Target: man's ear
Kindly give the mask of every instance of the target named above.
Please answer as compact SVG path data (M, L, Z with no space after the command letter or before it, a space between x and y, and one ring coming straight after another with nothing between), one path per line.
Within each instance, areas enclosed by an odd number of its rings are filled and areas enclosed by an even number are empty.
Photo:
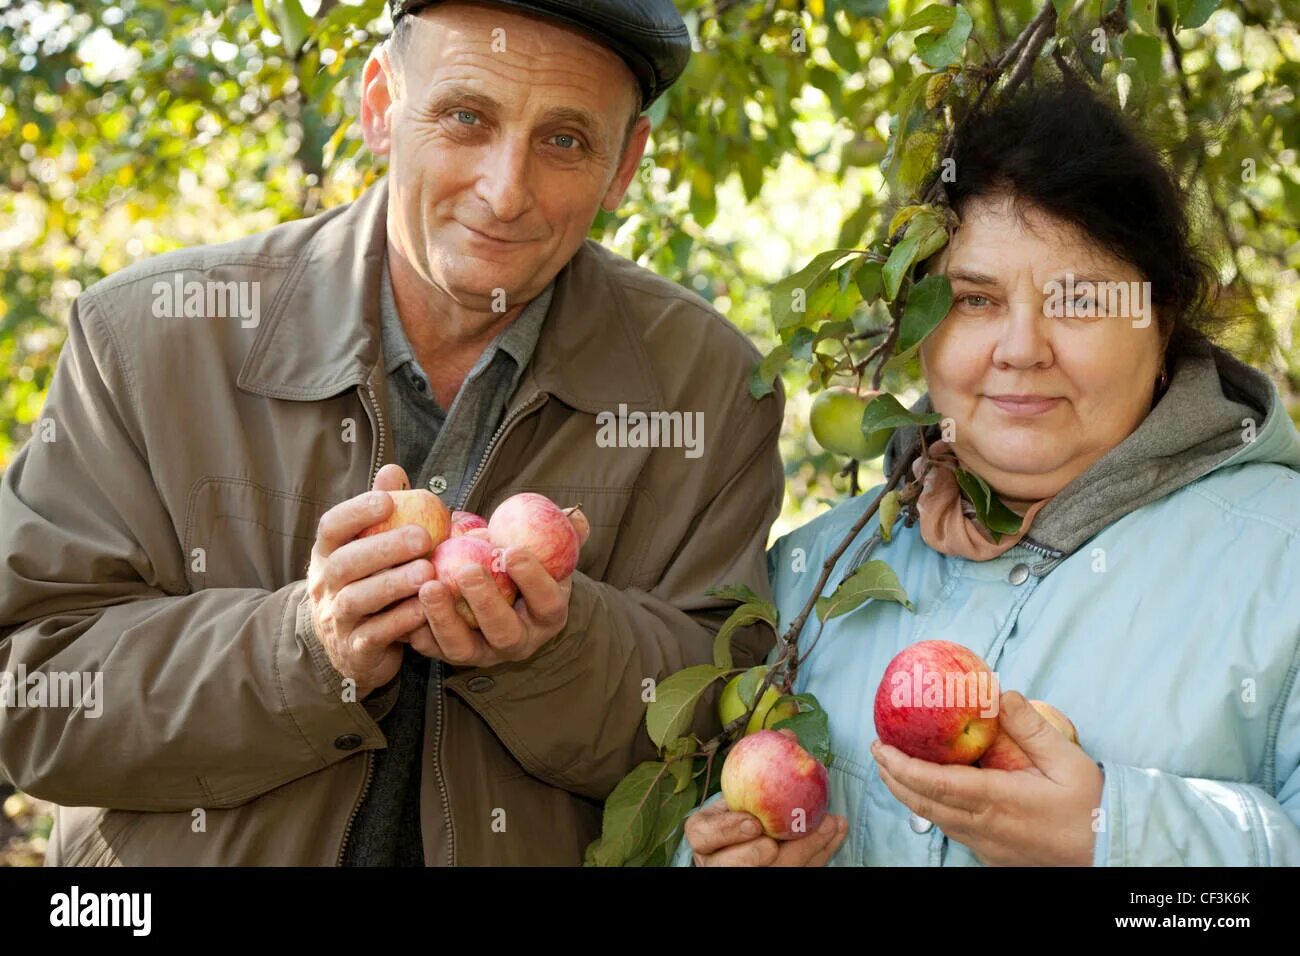
M382 46L372 52L364 67L361 87L360 116L363 138L368 148L377 156L388 156L392 142L392 123L395 100L396 78L387 49Z
M601 203L602 208L610 212L614 212L622 201L634 175L638 172L651 129L651 121L647 116L641 116L636 123L615 175Z

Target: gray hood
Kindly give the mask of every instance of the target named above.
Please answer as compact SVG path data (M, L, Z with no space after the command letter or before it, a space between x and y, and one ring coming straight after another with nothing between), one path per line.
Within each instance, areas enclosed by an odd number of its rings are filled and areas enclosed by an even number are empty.
M1252 461L1272 461L1300 471L1300 437L1282 405L1279 394L1267 377L1216 346L1203 344L1179 362L1164 395L1136 430L1061 491L1036 516L1024 543L1045 552L1049 560L1034 571L1044 573L1103 529L1129 513L1171 493L1222 466ZM885 452L886 475L915 440L916 427L899 428ZM927 394L912 407L914 411L932 411ZM1246 419L1254 421L1255 441L1245 442Z

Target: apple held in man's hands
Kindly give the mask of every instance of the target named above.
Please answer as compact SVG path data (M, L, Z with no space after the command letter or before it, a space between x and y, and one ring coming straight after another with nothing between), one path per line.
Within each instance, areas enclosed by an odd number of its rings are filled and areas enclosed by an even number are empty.
M478 565L483 567L502 596L508 604L513 604L518 592L515 584L505 570L501 550L477 535L461 535L447 540L440 544L433 553L434 576L449 589L457 613L471 629L478 630L478 621L473 611L463 598L457 582L457 571L467 566Z
M725 759L721 775L721 790L727 806L732 810L747 812L758 818L765 834L778 840L797 839L815 831L826 814L829 800L829 775L826 766L801 747L793 731L760 730L743 738L733 746Z
M981 768L995 769L1011 771L1030 769L1035 766L1021 747L1005 731L999 731L992 744L979 759L978 764ZM1073 743L1077 745L1079 741L1075 726L1061 711L1044 701L1038 700L1028 701L1047 721L1053 727Z
M385 492L392 498L395 506L393 512L387 519L376 524L362 532L358 537L367 537L409 525L414 525L424 528L431 537L430 552L434 551L440 544L448 539L451 526L451 513L439 498L431 492L423 489Z
M836 386L819 392L813 402L810 417L811 430L816 441L827 451L863 461L871 460L883 454L892 434L892 429L877 431L870 436L864 435L861 425L866 407L879 393L874 391L868 391L860 395L851 388Z
M997 709L1000 697L995 674L979 656L964 646L947 641L929 640L906 647L888 664L875 696L874 718L879 739L913 757L941 764L972 764L991 746L999 731Z
M718 711L721 724L725 727L748 711L748 706L741 694L740 685L748 676L750 698L760 685L768 670L767 666L761 665L735 677L726 684L718 702ZM746 723L745 736L770 727L779 721L799 713L798 705L793 701L777 704L782 695L776 686L769 686L764 692L759 703Z
M576 507L567 512L543 495L527 492L514 495L503 502L494 510L488 521L488 535L492 543L502 548L516 548L528 550L555 580L562 580L570 576L576 568L583 537L580 529L589 529L586 519Z
M480 516L471 512L459 511L452 511L449 537L455 538L476 530L487 530L488 522Z

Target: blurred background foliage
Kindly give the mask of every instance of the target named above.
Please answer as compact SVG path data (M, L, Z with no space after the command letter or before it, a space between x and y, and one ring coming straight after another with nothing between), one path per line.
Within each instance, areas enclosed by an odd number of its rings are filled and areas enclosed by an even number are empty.
M94 282L133 261L178 247L223 241L349 201L384 172L362 145L357 124L357 80L366 56L391 27L382 0L132 0L40 3L0 0L0 468L12 458L39 417L74 297ZM623 206L594 223L595 238L711 300L766 353L777 341L767 300L772 285L829 247L859 247L882 230L889 200L882 173L893 111L913 79L927 70L916 55L915 35L898 29L927 0L677 0L697 45L688 73L652 110L653 142ZM1007 47L1046 1L1058 7L1057 47L1084 46L1106 17L1105 52L1089 54L1089 71L1155 139L1194 198L1199 236L1219 265L1224 311L1238 319L1228 344L1272 376L1300 416L1300 170L1300 37L1295 0L968 0L973 25L965 62L979 64ZM814 445L807 428L806 365L785 371L790 410L782 443L790 493L774 535L804 522L848 487L837 460ZM11 800L4 808L28 821L25 838L41 840L41 816Z

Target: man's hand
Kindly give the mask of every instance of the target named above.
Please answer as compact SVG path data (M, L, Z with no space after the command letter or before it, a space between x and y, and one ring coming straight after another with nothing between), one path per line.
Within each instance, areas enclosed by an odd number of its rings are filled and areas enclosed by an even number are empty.
M816 830L795 840L779 841L764 835L759 820L749 813L729 810L724 800L707 805L687 819L684 834L694 853L695 866L758 866L803 867L824 866L844 842L847 835L847 820L844 816L827 815Z
M508 548L502 555L506 571L518 586L520 595L513 606L505 601L482 567L470 565L460 570L456 581L463 599L469 604L481 629L471 630L456 612L450 591L442 581L431 581L420 587L418 598L426 621L409 638L415 650L454 666L481 667L530 658L541 646L561 632L567 623L571 578L556 582L529 552Z
M479 624L479 630L470 629L456 612L450 591L443 581L431 581L420 588L418 597L426 621L408 637L414 650L454 666L485 667L504 662L526 660L564 629L568 619L571 577L556 582L532 554L523 549L507 549L499 556L520 592L513 606L505 601L482 567L468 564L457 575L456 584ZM579 512L575 524L582 544L589 534L589 524Z
M403 469L388 465L377 475L375 490L344 502L327 511L320 522L307 577L313 624L332 665L344 678L355 680L359 701L392 679L400 669L405 638L425 617L416 594L434 576L432 563L425 558L433 545L427 530L410 525L358 540L359 533L390 516L395 506L387 491L409 487Z
M900 802L939 827L945 835L964 844L986 865L1091 865L1094 845L1093 812L1100 805L1103 783L1102 769L1079 747L1054 728L1019 693L1002 694L1000 725L1024 751L1036 768L1014 771L937 764L913 758L877 740L871 747L883 782Z

